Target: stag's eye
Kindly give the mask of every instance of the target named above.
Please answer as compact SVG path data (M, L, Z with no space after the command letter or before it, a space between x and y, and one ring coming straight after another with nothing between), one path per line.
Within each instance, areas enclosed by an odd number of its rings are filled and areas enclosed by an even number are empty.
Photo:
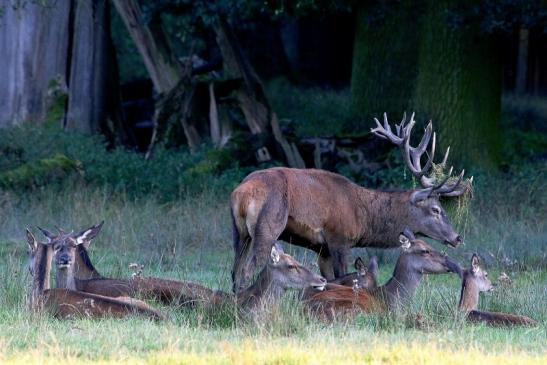
M290 270L298 271L298 267L294 265L289 265L286 267Z
M422 250L422 252L421 250L422 254L429 254L432 252L429 250Z
M440 215L441 211L439 207L435 206L434 205L431 209L432 213L436 215Z

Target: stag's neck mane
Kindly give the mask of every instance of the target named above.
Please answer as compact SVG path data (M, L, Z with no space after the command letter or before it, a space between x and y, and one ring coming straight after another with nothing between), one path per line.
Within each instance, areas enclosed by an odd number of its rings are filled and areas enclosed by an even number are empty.
M360 207L363 221L363 232L360 240L367 246L383 248L398 247L398 235L404 228L413 226L411 218L410 205L410 196L413 190L397 191L378 191L360 187L359 192Z
M465 270L463 275L464 279L463 278L460 299L458 308L462 311L469 312L477 309L478 305L479 297L479 290L475 283L470 278L470 274L468 270Z
M247 309L251 309L261 305L265 305L277 301L283 294L285 290L281 285L275 281L270 268L267 264L259 274L255 282L248 288L238 294L238 302L242 307L246 307Z

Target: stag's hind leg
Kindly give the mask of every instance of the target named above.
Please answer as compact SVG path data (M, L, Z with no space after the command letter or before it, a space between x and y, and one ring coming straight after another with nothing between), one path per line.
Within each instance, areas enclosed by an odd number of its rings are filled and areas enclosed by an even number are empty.
M287 199L280 193L274 192L270 192L261 208L257 218L256 224L251 232L252 240L251 246L252 250L252 259L250 260L247 272L249 278L254 274L257 269L261 269L266 265L272 246L286 228L288 216L288 206Z

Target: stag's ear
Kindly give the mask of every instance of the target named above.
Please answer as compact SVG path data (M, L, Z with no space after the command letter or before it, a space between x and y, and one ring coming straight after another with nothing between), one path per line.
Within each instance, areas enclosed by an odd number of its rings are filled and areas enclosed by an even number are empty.
M432 188L427 188L425 189L420 189L413 192L410 197L410 200L413 205L415 205L420 202L430 197L432 192Z
M367 271L375 276L377 275L378 269L378 265L377 256L372 256L369 261Z
M366 268L364 263L361 258L362 257L358 257L355 261L354 266L357 271L366 271Z
M76 234L72 236L76 241L77 244L84 244L85 248L88 248L90 241L96 237L100 231L104 223L104 221L102 221L102 222Z
M29 229L27 227L26 231L27 241L31 252L35 252L36 251L38 247L38 243L36 239Z
M400 245L401 243L401 248L405 251L409 250L411 246L411 242L408 237L407 238L404 234L400 234L399 239Z
M274 265L279 263L280 259L280 254L281 254L275 244L273 245L272 245L270 257L272 262Z
M44 234L48 241L48 243L55 239L56 237L57 236L47 230L44 229L40 227L36 227Z
M480 261L478 255L474 254L473 253L471 260L471 269L474 274L480 271L480 267L479 265Z

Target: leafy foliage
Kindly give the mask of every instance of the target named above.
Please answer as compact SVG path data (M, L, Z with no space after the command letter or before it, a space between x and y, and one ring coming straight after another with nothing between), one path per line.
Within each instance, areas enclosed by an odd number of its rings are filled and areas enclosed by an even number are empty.
M196 154L191 154L185 149L168 149L158 146L153 159L147 162L141 154L122 148L107 150L105 140L100 136L87 136L61 130L55 127L25 126L7 129L0 136L0 150L2 154L0 165L0 184L6 188L22 191L29 188L58 183L60 187L65 179L78 179L86 183L100 186L108 185L115 191L123 192L131 196L156 195L163 199L172 199L185 193L215 188L222 190L231 188L241 179L245 171L238 168L237 162L230 158L229 152L216 151L204 146Z

